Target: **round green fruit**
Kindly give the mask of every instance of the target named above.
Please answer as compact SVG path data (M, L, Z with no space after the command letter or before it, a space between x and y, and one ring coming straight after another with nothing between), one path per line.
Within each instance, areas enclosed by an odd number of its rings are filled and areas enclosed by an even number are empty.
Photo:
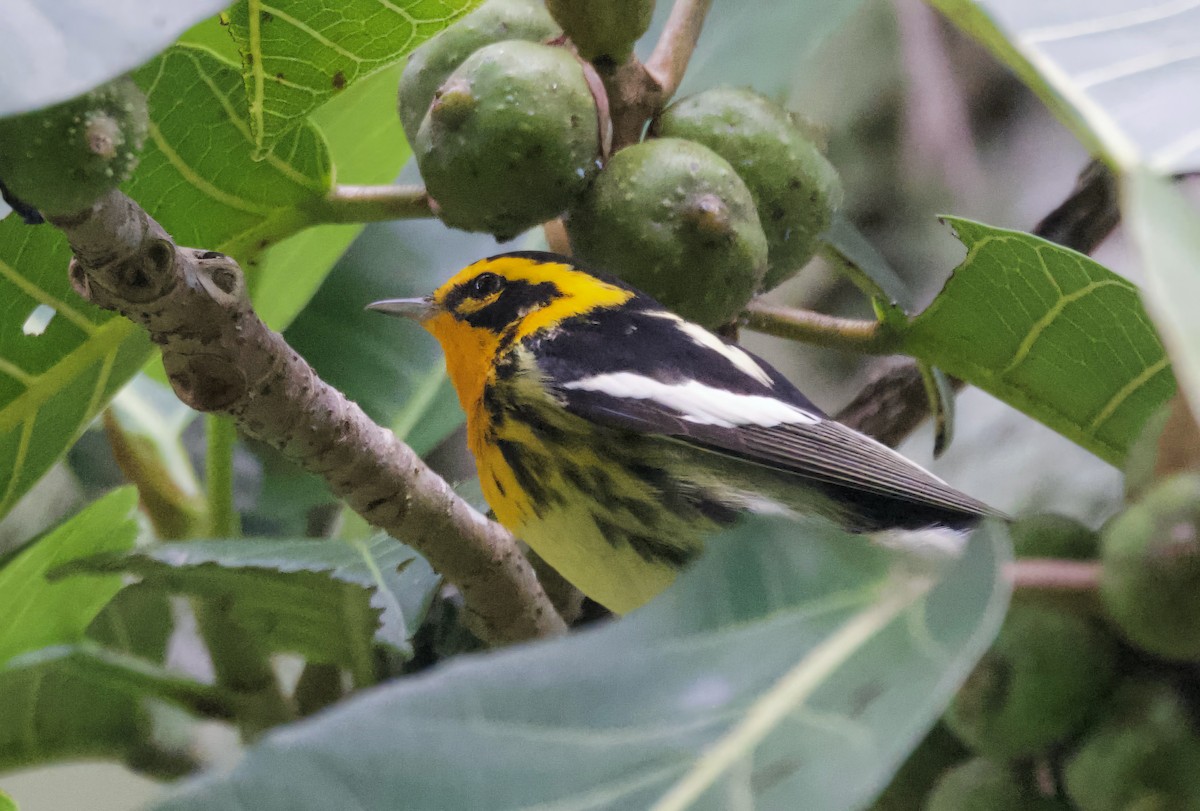
M598 165L599 129L595 102L577 58L562 48L515 40L484 46L469 57L439 88L417 134L413 149L427 189L445 223L464 230L490 232L503 241L558 215L581 194Z
M911 811L915 808L919 808L935 783L946 770L966 760L970 754L944 724L938 723L910 754L893 777L889 784L870 807L870 811Z
M657 136L685 138L706 145L730 163L751 191L768 244L768 269L762 285L769 290L799 271L817 251L821 234L829 227L833 214L841 204L843 193L838 173L811 140L797 127L790 114L772 101L746 88L719 87L679 100L664 110L651 128Z
M998 763L982 758L975 758L945 772L938 781L929 795L923 807L925 811L1022 811L1027 808L1025 792L1008 769Z
M1073 560L1090 560L1096 558L1099 552L1099 537L1097 533L1075 519L1060 514L1044 513L1022 517L1009 528L1015 552L1019 557L1046 558L1059 558Z
M593 0L546 0L547 9L575 45L581 57L590 61L606 60L616 64L624 62L630 55L633 45L648 29L654 12L655 0L606 0L600 3Z
M473 53L485 45L508 40L544 42L561 36L562 32L540 0L490 0L413 51L409 56L399 84L398 105L402 126L410 143L415 141L421 124L437 90L451 73Z
M1139 502L1111 521L1103 530L1101 593L1107 611L1128 641L1149 652L1173 659L1200 659L1200 474L1183 474L1161 481Z
M145 96L131 79L123 77L56 106L0 120L0 178L12 194L47 215L64 216L88 209L100 197L127 179L137 165L140 151L148 131L148 116Z
M1080 742L1075 752L1065 762L1064 779L1067 795L1080 811L1128 811L1132 808L1196 811L1200 808L1200 742L1192 728L1190 709L1173 685L1160 681L1134 681L1123 685L1105 706L1103 715Z
M567 229L573 250L580 259L616 275L654 297L684 317L712 328L732 321L758 289L766 269L767 247L751 194L729 163L703 145L681 139L659 138L631 146L616 153L568 216Z
M1084 617L1034 604L1013 604L994 645L978 663L954 699L946 715L946 723L964 742L981 754L1004 760L1037 754L1076 732L1111 686L1115 671L1116 643L1102 627Z

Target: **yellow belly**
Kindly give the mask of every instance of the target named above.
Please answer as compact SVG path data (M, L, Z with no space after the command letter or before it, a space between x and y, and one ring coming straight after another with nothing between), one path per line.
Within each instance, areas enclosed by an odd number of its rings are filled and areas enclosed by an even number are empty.
M621 470L610 465L606 484L616 496L607 504L596 493L580 490L565 472L566 452L538 442L536 437L510 426L506 440L520 445L536 458L530 463L539 480L536 501L494 443L472 442L482 490L498 521L524 541L563 576L592 599L619 614L641 606L673 582L679 567L652 558L619 539L623 532L647 532L621 504L635 496L646 502L645 483L625 478ZM699 546L699 529L674 525L670 536L673 543ZM603 463L595 457L580 459L581 449L573 447L569 464L585 469ZM597 523L596 514L609 523L608 534Z

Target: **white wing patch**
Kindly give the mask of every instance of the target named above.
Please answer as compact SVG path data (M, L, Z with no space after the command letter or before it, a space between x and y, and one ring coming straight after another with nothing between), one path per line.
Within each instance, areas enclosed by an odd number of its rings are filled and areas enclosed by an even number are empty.
M678 329L689 337L693 343L713 351L724 357L739 369L770 388L775 388L771 378L761 366L749 355L739 348L729 344L699 325L685 320L673 313L664 311L646 313L652 316L675 322Z
M783 424L818 424L822 419L814 414L772 397L740 394L690 381L679 384L669 384L631 372L618 372L597 375L561 384L565 388L600 392L614 397L653 401L679 414L682 419L698 424L726 427L753 425L768 428Z

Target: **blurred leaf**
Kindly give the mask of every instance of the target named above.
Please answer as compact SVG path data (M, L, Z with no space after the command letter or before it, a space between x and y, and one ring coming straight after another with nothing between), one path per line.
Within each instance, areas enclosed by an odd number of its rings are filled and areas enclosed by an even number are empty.
M370 539L349 541L314 539L276 540L259 538L183 542L144 547L122 555L105 555L79 562L71 571L97 572L126 571L139 575L145 583L175 591L220 600L234 622L260 634L270 650L300 652L312 661L339 663L351 667L365 666L365 642L373 632L375 641L407 653L411 634L415 631L440 580L422 557L384 534Z
M457 659L424 675L388 684L266 738L231 773L204 778L156 807L161 811L323 809L343 801L346 784L355 785L355 803L365 811L395 808L399 797L407 807L428 809L760 807L817 811L863 807L881 789L905 755L930 726L998 627L1008 594L1000 568L1009 555L1002 531L993 526L978 532L936 585L930 561L919 562L816 522L797 524L759 518L717 539L700 563L657 601L619 621L562 639Z
M18 811L16 803L2 790L0 790L0 811Z
M935 6L1007 64L1093 151L1104 151L1125 166L1141 162L1164 174L1200 170L1200 107L1180 100L1192 98L1200 75L1200 67L1195 58L1195 43L1200 37L1200 8L1189 2L1164 3L1157 0L1123 0L1100 3L1046 3L1033 0L933 0Z
M209 716L228 716L233 710L218 688L189 680L139 658L87 645L49 647L18 656L0 668L0 771L67 758L99 757L133 759L148 739L151 726L140 699L152 696Z
M135 0L110 0L101 4L88 0L59 0L50 4L33 0L13 0L4 5L4 25L0 27L0 116L6 116L62 102L135 68L169 46L184 29L224 8L228 0L158 0L151 6Z
M101 611L87 629L87 638L101 644L108 650L130 654L151 662L160 663L165 660L169 639L175 627L169 599L162 591L140 583L134 583L123 588Z
M20 653L51 645L79 641L98 612L122 587L121 577L116 576L50 583L45 577L48 572L89 553L123 551L132 547L138 531L137 525L131 515L136 505L136 492L131 488L122 488L97 501L63 524L25 548L0 569L0 617L4 618L4 631L0 638L0 664Z
M1192 204L1168 181L1142 168L1127 173L1123 185L1125 219L1143 258L1150 309L1162 331L1164 341L1170 349L1177 373L1194 413L1200 413L1200 325L1193 305L1200 295L1200 217Z
M714 4L681 85L679 93L686 95L720 84L751 86L758 91L772 97L784 97L806 61L823 41L859 8L861 0L842 0L833 4L822 0L756 0L751 14L735 4ZM644 60L652 50L673 4L659 1L650 30L639 42L636 51Z
M913 321L904 338L904 351L986 391L1035 418L1109 462L1119 465L1146 419L1176 390L1171 366L1134 285L1081 254L1025 233L994 228L958 218L946 218L969 253L934 302Z
M283 134L303 122L306 116L325 101L378 70L397 62L423 41L436 34L477 5L479 0L400 0L384 3L373 0L343 0L337 4L314 3L309 0L241 0L230 9L230 30L243 55L243 69L248 105L248 118L259 156L270 152Z

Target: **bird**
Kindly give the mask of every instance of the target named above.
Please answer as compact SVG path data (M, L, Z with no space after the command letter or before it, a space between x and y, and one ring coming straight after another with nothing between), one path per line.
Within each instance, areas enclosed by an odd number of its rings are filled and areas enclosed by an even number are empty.
M377 300L368 309L416 320L440 342L449 376L466 417L466 434L484 495L496 519L588 597L619 615L641 606L668 587L681 569L701 553L706 537L748 513L821 516L854 533L933 528L964 532L995 511L875 440L827 416L778 371L752 353L683 318L620 279L560 254L521 250L488 257L463 268L427 297Z

